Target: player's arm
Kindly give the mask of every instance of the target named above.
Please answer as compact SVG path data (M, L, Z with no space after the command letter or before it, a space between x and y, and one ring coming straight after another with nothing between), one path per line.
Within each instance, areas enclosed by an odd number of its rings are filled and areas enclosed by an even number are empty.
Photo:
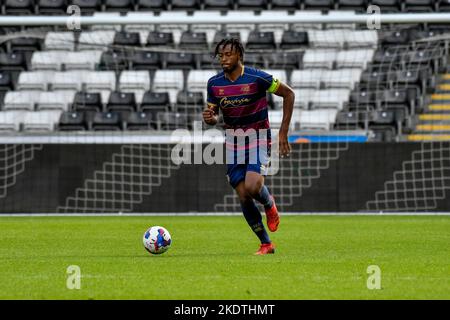
M207 107L202 113L205 123L211 125L215 125L218 121L218 110L219 110L218 106L210 103L209 104L208 102Z
M288 156L291 151L290 145L288 141L288 132L293 111L295 96L294 91L287 85L281 82L280 82L278 86L273 93L279 96L283 97L283 114L281 126L279 132L279 151L281 156Z

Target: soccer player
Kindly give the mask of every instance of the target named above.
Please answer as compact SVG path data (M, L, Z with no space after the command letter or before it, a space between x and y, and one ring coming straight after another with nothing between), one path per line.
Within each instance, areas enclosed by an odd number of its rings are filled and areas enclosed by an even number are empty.
M264 206L265 210L268 229L272 232L277 231L280 219L274 198L264 184L264 177L267 173L268 159L270 155L271 136L268 115L267 92L283 97L283 115L282 122L279 132L279 153L282 157L289 156L291 148L288 142L288 130L293 110L295 96L293 90L288 86L265 72L243 65L244 51L243 46L238 39L224 39L218 43L215 49L215 55L219 60L223 70L215 76L209 79L207 86L207 107L203 112L203 120L210 125L215 125L218 121L218 114L221 109L226 133L227 169L228 180L237 193L245 219L262 244L255 254L260 255L271 254L275 252L275 246L271 241L262 221L262 216L254 201L255 199ZM244 135L245 143L244 147L235 142L240 135ZM244 149L244 162L240 159L239 152ZM228 161L229 150L231 148L233 161Z

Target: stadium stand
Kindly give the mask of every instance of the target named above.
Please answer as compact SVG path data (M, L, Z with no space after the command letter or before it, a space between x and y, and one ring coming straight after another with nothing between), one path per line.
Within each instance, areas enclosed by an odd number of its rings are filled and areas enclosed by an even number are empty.
M265 69L290 85L296 92L295 114L292 129L349 130L373 131L375 140L397 140L414 131L428 132L430 119L446 119L445 111L438 107L447 103L447 81L445 77L448 52L448 40L422 41L450 31L446 25L418 24L399 26L386 25L380 30L368 30L361 24L244 24L219 25L155 24L135 25L95 25L80 32L69 32L63 28L37 28L35 33L10 32L4 27L3 34L8 33L8 39L0 43L0 112L4 126L16 130L113 130L170 129L176 127L190 127L194 119L199 119L206 97L206 81L221 68L212 56L215 43L228 36L239 37L246 46L245 65ZM69 4L79 5L83 14L99 16L139 16L143 17L262 16L338 15L344 12L364 12L369 4L374 4L389 12L446 12L450 7L446 1L346 0L300 1L282 0L240 1L200 0L53 0L6 0L1 3L1 12L6 15L19 14L63 14ZM276 128L282 105L281 98L269 94L271 119ZM20 125L9 125L14 116L11 112L17 112ZM58 113L61 117L58 125L54 126L54 116ZM428 115L430 108L443 113ZM47 121L47 126L37 126Z

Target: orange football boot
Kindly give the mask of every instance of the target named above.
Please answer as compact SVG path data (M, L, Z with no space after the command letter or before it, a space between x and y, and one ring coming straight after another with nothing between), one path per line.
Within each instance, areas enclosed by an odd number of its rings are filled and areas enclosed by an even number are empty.
M265 244L261 244L259 249L255 254L255 255L259 255L274 254L275 252L275 247L273 243L263 243Z
M271 196L273 203L272 207L269 209L265 209L267 222L268 229L272 232L273 232L277 231L280 221L278 211L273 196Z

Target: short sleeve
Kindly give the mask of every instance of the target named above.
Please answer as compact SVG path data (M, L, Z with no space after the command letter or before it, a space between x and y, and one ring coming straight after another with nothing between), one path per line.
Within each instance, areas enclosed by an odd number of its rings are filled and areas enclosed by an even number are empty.
M257 75L259 84L263 89L264 90L273 93L277 91L279 87L280 83L280 81L264 71L258 70Z
M207 88L207 102L208 108L211 108L216 111L218 110L218 100L216 96L214 94L212 89L212 85L211 81L208 81Z

